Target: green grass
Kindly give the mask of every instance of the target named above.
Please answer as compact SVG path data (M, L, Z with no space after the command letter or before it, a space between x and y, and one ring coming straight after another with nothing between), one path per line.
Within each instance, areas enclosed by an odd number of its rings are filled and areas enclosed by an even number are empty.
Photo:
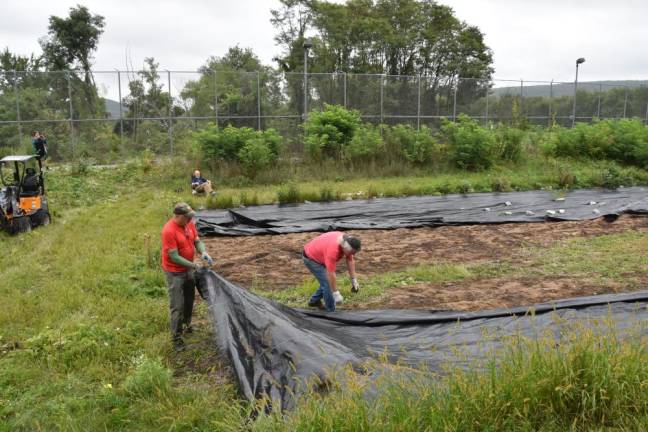
M407 430L406 420L412 430L565 430L574 422L581 430L597 430L607 426L638 430L647 427L646 352L629 343L586 341L572 351L549 352L533 351L534 357L525 360L510 354L511 366L472 376L455 371L442 382L421 380L411 387L387 383L378 400L366 400L352 391L329 398L312 397L291 418L264 418L255 423L249 420L251 406L241 400L234 385L227 378L215 379L213 370L219 363L212 359L211 337L204 329L189 342L203 344L181 355L172 354L167 327L167 302L164 278L159 266L159 235L162 224L168 219L173 202L192 199L185 181L191 165L177 160L150 161L143 158L114 169L56 167L47 174L50 202L55 215L54 224L14 238L0 233L0 305L0 431L41 430L83 431L88 430ZM646 233L634 232L602 239L568 241L536 257L541 271L582 272L603 277L620 277L645 263ZM504 265L467 265L441 264L386 274L364 281L360 296L378 297L394 285L495 276L510 270ZM326 183L343 192L398 190L410 186L470 181L476 184L488 174L457 174L399 179L357 179ZM606 372L598 382L599 387L618 396L614 405L590 405L595 392L589 390L598 374L583 374L589 370ZM276 186L231 190L233 196L275 200ZM313 285L304 285L275 297L288 303L313 289ZM197 319L206 321L205 304L197 305ZM301 186L320 193L323 185L311 182ZM601 252L613 252L624 261L615 267L612 256ZM471 423L478 415L483 423L478 427ZM528 172L514 175L524 179ZM349 290L347 280L341 289Z
M574 327L563 334L561 343L555 344L554 335L548 335L537 341L515 336L502 352L492 354L492 361L468 370L448 369L443 376L423 372L406 374L397 367L380 374L377 386L380 390L372 397L366 398L367 382L350 372L350 390L338 390L324 396L314 393L302 398L299 409L285 417L273 415L261 419L255 426L255 431L433 431L643 431L648 427L648 374L645 325L634 328L634 342L621 342L606 335L612 324L603 323L598 325Z
M215 186L220 196L218 200L199 198L195 201L210 208L220 208L224 206L245 204L241 197L255 197L258 204L312 201L328 201L332 198L339 199L364 199L376 197L394 197L416 195L436 195L456 193L549 189L558 190L575 187L584 188L605 186L607 173L611 167L618 171L626 186L633 184L648 184L648 171L631 167L623 167L609 161L571 161L567 163L552 158L530 157L526 161L515 165L499 166L481 172L468 172L451 169L436 171L417 169L403 169L403 176L380 176L380 169L374 172L354 171L328 165L304 167L290 176L285 184L267 184L236 186L229 186L226 179L217 180Z

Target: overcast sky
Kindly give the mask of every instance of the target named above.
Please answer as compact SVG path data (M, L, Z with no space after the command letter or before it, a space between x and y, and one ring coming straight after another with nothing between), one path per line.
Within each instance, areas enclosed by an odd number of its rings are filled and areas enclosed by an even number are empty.
M135 68L141 67L144 57L154 56L164 70L196 70L212 55L220 56L231 46L251 47L264 63L271 64L271 58L279 52L273 41L274 31L270 23L270 10L279 3L275 0L102 0L3 0L0 9L0 48L8 47L11 51L23 54L40 51L38 39L46 34L49 15L67 16L69 8L79 3L88 7L92 13L105 16L106 24L95 58L95 70L125 69L129 57ZM620 79L648 79L648 58L645 54L645 44L648 40L648 26L644 23L648 13L648 2L640 0L474 0L439 0L453 8L458 18L480 28L488 45L494 52L495 78L507 79L573 81L575 58L584 57L588 60L580 68L579 80Z

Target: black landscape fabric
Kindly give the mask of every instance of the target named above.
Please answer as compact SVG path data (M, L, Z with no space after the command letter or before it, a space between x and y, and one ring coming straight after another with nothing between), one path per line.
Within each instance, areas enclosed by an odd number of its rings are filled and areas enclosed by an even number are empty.
M563 330L582 324L586 328L594 328L596 323L606 322L601 331L615 332L618 337L643 337L648 335L648 291L626 294L584 297L525 307L476 312L405 310L338 311L331 313L290 308L256 295L228 281L214 272L202 270L201 275L209 292L211 303L210 308L220 351L229 359L243 395L249 400L267 398L275 409L289 410L294 407L295 397L304 391L304 383L311 383L313 379L326 382L338 371L348 367L361 371L368 362L385 357L389 363L413 367L424 367L427 371L442 372L443 364L464 367L490 359L496 350L503 347L505 339L517 335L532 338L549 333L559 342Z
M223 210L211 210L199 211L197 215L197 226L201 236L232 236L310 232L321 232L338 230L415 228L427 226L498 223L588 220L604 216L617 216L623 213L648 213L648 187L629 187L616 190L592 189L571 191L562 196L557 191L540 191L497 193L482 193L465 195L419 196L400 198L386 198L286 205L269 205Z

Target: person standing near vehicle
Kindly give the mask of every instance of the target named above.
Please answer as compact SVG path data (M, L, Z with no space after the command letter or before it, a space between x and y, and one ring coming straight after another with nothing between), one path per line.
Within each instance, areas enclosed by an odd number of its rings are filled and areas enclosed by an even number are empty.
M352 291L356 292L360 289L356 276L354 255L361 250L361 243L359 238L336 231L322 234L307 243L303 250L303 262L319 283L319 287L309 300L308 306L324 309L330 312L335 311L336 304L343 303L343 298L337 288L336 279L336 264L344 256L346 260L349 274L352 282ZM322 298L325 303L322 305Z
M182 337L183 332L192 333L191 323L195 293L197 286L195 271L199 268L199 264L193 262L196 249L200 253L203 260L209 265L213 265L213 260L206 251L204 243L199 238L193 219L195 213L189 205L181 202L175 205L172 218L164 226L162 232L162 250L161 257L163 270L165 271L170 305L170 327L172 342L176 351L183 351L185 346Z
M32 144L35 154L38 158L42 160L46 160L48 155L47 148L47 141L45 135L41 135L39 131L32 131Z

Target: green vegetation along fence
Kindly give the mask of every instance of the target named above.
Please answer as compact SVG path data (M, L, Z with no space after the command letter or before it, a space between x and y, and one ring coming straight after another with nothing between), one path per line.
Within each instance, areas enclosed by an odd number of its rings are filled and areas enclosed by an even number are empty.
M470 78L334 73L281 73L267 69L256 72L236 72L204 69L190 72L153 70L135 71L95 71L91 83L76 71L40 72L0 71L0 154L28 151L30 147L29 131L42 129L48 137L52 157L59 160L73 160L80 157L95 157L102 160L117 160L145 148L157 153L172 153L188 139L191 131L202 129L208 124L246 126L259 130L274 129L288 140L290 150L303 152L300 126L311 111L323 109L324 104L335 104L359 111L363 121L390 125L407 124L419 129L423 126L438 128L442 119L456 119L462 113L484 123L501 122L515 125L572 126L574 104L577 122L588 122L595 118L638 118L648 124L648 86L616 85L605 83L580 83L574 100L574 83L498 80Z

